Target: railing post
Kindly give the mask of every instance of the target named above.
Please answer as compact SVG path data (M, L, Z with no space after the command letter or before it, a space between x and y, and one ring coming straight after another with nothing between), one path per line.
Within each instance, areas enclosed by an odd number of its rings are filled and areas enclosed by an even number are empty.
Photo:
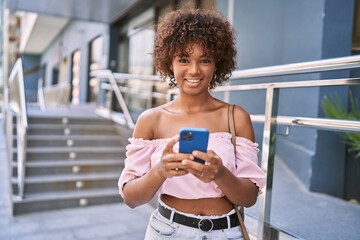
M44 111L46 109L44 93L43 86L43 79L41 78L39 78L38 83L38 89L37 94L38 92L38 100L40 107L41 110Z
M275 88L270 85L266 90L265 118L263 134L261 168L265 171L267 178L266 186L263 190L263 194L260 195L259 200L259 209L257 240L265 239L269 239L274 240L271 236L270 228L266 226L270 226L271 204L274 167L275 148L276 120L278 109L279 89Z
M12 170L13 154L12 148L13 150L13 141L14 143L13 134L13 116L12 112L7 109L6 110L6 114L5 123L6 123L5 127L7 143L7 152L9 168L9 172L13 171Z
M132 129L134 128L134 123L132 119L131 115L129 111L122 95L118 87L115 79L114 76L110 70L108 70L107 73L109 77L110 84L112 85L114 93L118 100L121 108L122 110L127 123L131 130Z
M19 120L19 116L17 116L17 139L18 143L17 152L17 156L18 166L17 171L18 177L17 175L18 182L17 180L18 188L18 194L21 199L25 198L24 197L25 187L25 167L26 157L25 159L26 151L26 136L25 129L21 127L21 121Z

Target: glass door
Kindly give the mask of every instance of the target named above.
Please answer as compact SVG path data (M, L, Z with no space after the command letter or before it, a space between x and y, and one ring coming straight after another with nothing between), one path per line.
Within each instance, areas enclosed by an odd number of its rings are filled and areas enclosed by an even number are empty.
M80 50L76 50L72 55L72 60L71 79L71 93L70 98L71 104L76 105L78 105L80 102L80 91L79 87L80 83L80 66L81 52Z

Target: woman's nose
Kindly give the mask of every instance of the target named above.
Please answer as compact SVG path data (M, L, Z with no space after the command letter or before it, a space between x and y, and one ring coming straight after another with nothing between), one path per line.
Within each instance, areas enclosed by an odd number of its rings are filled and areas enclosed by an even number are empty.
M200 71L199 65L196 63L191 63L189 66L188 72L190 72L188 73L195 75L193 74L198 74Z

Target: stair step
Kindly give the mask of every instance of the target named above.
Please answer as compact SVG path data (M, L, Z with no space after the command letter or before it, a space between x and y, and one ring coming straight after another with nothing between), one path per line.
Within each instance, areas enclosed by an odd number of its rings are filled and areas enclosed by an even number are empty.
M107 125L101 124L88 124L85 122L78 124L69 124L65 125L55 124L29 124L28 128L31 129L62 129L66 128L75 129L93 129L91 128L100 129L109 129L113 130L114 128L115 127L111 124L112 125L106 124Z
M82 197L82 198L99 196L106 195L116 195L121 199L117 188L106 188L102 189L81 189L74 191L60 191L54 192L38 193L28 194L25 198L21 199L17 198L14 198L14 202L17 203L22 203L35 201L54 200L63 200L73 198L77 198Z
M97 141L107 139L118 140L123 138L119 135L109 135L103 134L90 135L92 134L84 135L62 135L64 134L58 135L52 135L48 134L44 135L33 135L29 134L28 136L27 134L27 139L32 141L33 140L65 140L69 139L80 140L88 140Z
M13 203L14 205L13 210L13 214L16 215L28 213L58 209L89 206L103 204L113 203L117 202L121 202L122 200L118 192L117 188L105 188L101 189L80 189L72 191L62 191L42 193L27 194L25 199L21 199L14 197Z
M121 171L111 173L98 173L64 174L45 175L39 176L27 176L25 180L25 195L36 193L40 193L58 191L72 190L81 189L97 189L106 188L110 187L117 188L117 184ZM12 179L13 193L15 193L18 191L17 180L14 176Z
M128 140L123 139L118 135L29 135L27 139L28 144L27 145L28 148L37 147L43 147L47 146L52 147L63 147L67 146L71 147L98 146L113 146L113 147L117 146L126 145Z
M54 116L45 116L47 117L39 116L31 116L31 114L28 118L28 123L31 124L62 124L60 125L76 124L85 122L88 124L113 124L113 122L107 119L96 116L97 115L90 117L70 117L62 116L64 117Z
M106 151L104 149L96 151L85 151L87 150L80 151L76 151L70 149L56 152L48 151L39 151L27 152L26 157L28 162L44 160L59 160L66 159L70 160L81 159L116 159L114 158L121 159L125 159L125 152L122 148L118 147L117 150L113 148ZM13 159L17 159L17 154L13 154Z
M47 134L62 134L67 135L88 134L92 135L97 134L111 134L116 135L117 133L114 126L109 124L103 125L94 125L84 123L84 124L72 125L68 125L46 124L33 124L29 125L29 127L27 131L29 135L42 134L40 135Z
M75 160L71 160L43 160L26 162L26 176L34 176L54 174L60 174L89 173L94 172L98 173L109 172L116 170L120 173L124 166L124 161L120 159L110 159L80 160L82 159ZM16 177L17 175L17 162L12 163L13 176Z
M48 183L61 182L85 181L92 180L115 179L118 179L120 175L121 174L117 172L114 172L110 173L100 173L74 174L54 175L34 176L30 176L26 177L25 182L25 184ZM12 182L16 184L16 178L12 178Z
M50 167L75 166L73 165L82 166L88 166L86 165L96 166L115 165L122 164L123 166L123 161L116 159L81 159L77 160L47 160L32 162L27 162L26 165L28 167ZM16 162L12 164L16 165Z
M51 147L31 148L27 148L26 153L26 157L27 161L47 160L54 159L101 159L99 158L106 159L110 158L112 159L117 158L124 159L126 150L125 147L114 147L94 146L92 147ZM17 153L16 149L13 149L13 159L17 160Z
M90 147L92 148L86 147L48 147L50 148L43 147L31 148L27 148L27 152L30 153L41 153L48 152L46 153L57 152L67 152L71 151L76 152L106 152L110 151L121 152L125 151L125 148L123 147L107 147L101 146L99 147Z

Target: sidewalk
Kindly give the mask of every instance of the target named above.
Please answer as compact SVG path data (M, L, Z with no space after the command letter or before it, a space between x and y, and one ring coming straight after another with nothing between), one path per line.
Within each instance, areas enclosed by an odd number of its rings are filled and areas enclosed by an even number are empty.
M360 240L360 206L341 199L324 194L308 191L297 179L293 174L280 159L275 159L271 213L271 225L301 239L308 240ZM258 216L258 208L255 204L252 208L244 210L251 216ZM287 239L286 237L279 239Z
M7 214L0 214L0 239L5 240L75 240L81 239L92 240L119 240L124 239L139 240L143 239L145 231L152 208L147 205L131 210L123 204L118 204L104 205L100 206L81 208L77 208L53 211L16 216L12 218Z

